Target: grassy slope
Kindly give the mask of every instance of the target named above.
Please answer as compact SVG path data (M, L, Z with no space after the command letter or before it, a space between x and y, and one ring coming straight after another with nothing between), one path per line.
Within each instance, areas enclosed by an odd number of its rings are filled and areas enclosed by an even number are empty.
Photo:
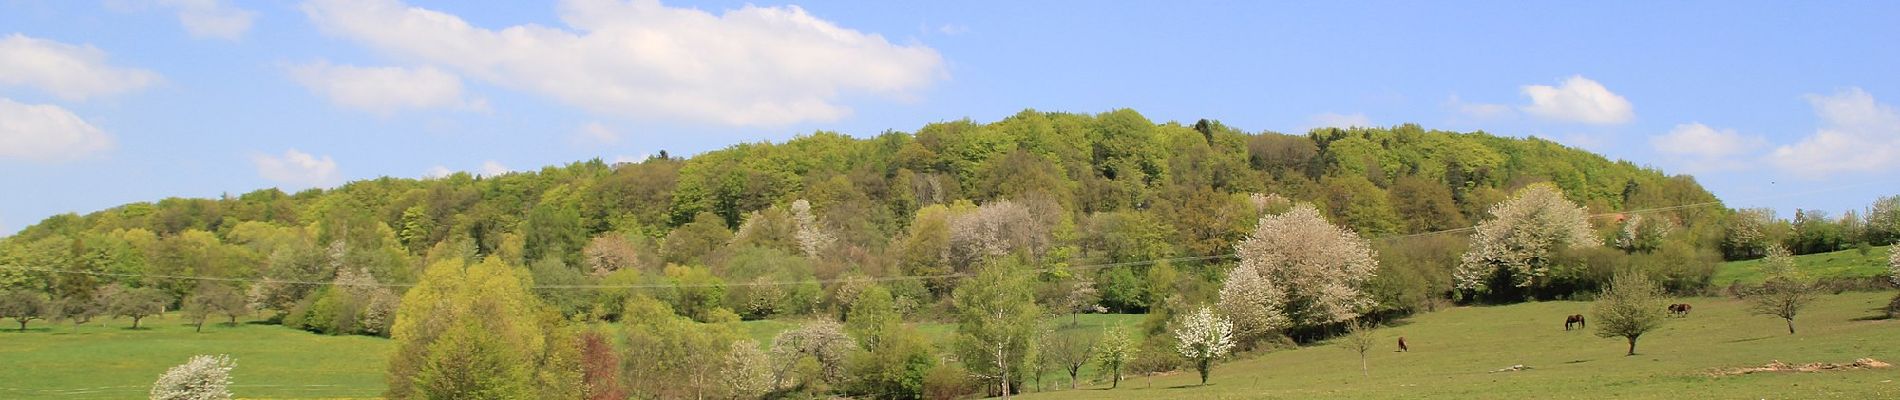
M219 353L231 355L238 367L233 371L234 392L241 397L298 397L303 398L374 397L384 390L383 372L390 343L384 339L356 336L324 336L268 325L241 325L236 327L208 324L200 334L179 320L152 318L140 323L147 330L126 330L130 320L108 320L79 328L76 334L70 324L50 325L40 322L29 324L27 332L15 332L10 319L5 332L0 332L0 359L6 362L0 369L0 398L114 399L143 398L156 378L170 367L185 362L191 355Z
M1803 255L1795 257L1801 269L1812 276L1820 278L1845 278L1876 276L1884 276L1888 274L1888 261L1890 246L1873 247L1867 255L1862 255L1856 250L1851 250ZM1738 281L1746 284L1761 283L1764 279L1760 271L1761 260L1757 259L1722 263L1711 282L1718 287L1724 287L1731 282Z
M1466 307L1414 317L1404 325L1379 329L1380 348L1369 354L1371 378L1361 378L1356 354L1335 346L1325 345L1272 353L1216 366L1210 386L1195 386L1199 379L1191 372L1127 381L1117 390L1083 390L1038 394L1032 398L1854 398L1900 398L1900 370L1888 370L1711 377L1710 368L1756 366L1775 360L1796 363L1824 361L1842 363L1863 357L1900 362L1900 321L1866 320L1894 294L1883 292L1824 296L1798 320L1799 335L1788 335L1780 319L1747 315L1741 302L1714 298L1687 299L1697 307L1688 319L1669 319L1662 328L1639 341L1637 356L1625 357L1623 340L1598 338L1587 332L1566 332L1561 329L1563 315L1587 312L1588 302L1548 302L1496 307ZM1394 353L1393 339L1403 334L1413 350L1408 353ZM1527 371L1499 373L1488 372L1519 363L1534 368Z

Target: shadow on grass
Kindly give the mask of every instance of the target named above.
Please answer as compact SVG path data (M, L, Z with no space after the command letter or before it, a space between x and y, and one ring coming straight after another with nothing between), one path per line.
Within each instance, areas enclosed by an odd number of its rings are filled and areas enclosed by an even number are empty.
M1565 362L1564 364L1577 364L1590 362L1596 360L1590 359L1587 359L1583 360L1574 360Z
M1736 343L1754 341L1772 338L1778 336L1771 335L1769 336L1764 336L1738 339L1727 341L1727 343Z
M1190 384L1180 385L1168 387L1165 389L1188 389L1205 387L1214 385L1211 383L1206 384Z

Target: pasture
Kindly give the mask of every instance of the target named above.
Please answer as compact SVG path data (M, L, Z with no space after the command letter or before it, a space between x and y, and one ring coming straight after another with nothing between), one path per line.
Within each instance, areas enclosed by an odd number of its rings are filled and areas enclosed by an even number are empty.
M1758 366L1777 360L1789 363L1827 362L1847 363L1861 357L1900 362L1900 321L1876 319L1893 292L1866 292L1824 296L1799 317L1800 335L1788 335L1780 319L1748 315L1741 302L1722 298L1679 299L1695 306L1687 318L1669 318L1661 328L1640 339L1636 356L1625 356L1622 338L1597 338L1589 330L1563 331L1564 316L1588 312L1588 302L1544 302L1492 307L1463 307L1417 316L1377 330L1380 346L1369 354L1370 378L1361 377L1356 353L1328 344L1250 356L1216 366L1208 386L1198 386L1198 378L1191 370L1157 377L1136 377L1115 390L1104 390L1105 386L1025 396L1033 399L1280 398L1499 398L1836 398L1855 399L1900 397L1900 369L1711 376L1713 369ZM1411 352L1394 352L1399 335L1407 339ZM1520 364L1530 369L1512 372L1491 372Z
M1812 277L1819 278L1859 278L1889 275L1888 259L1891 246L1875 246L1865 255L1854 249L1833 252L1802 255L1795 257L1801 270ZM1760 267L1762 262L1760 259L1733 261L1720 264L1711 281L1713 287L1720 288L1738 281L1744 284L1758 284L1765 280Z
M230 354L238 366L233 370L233 392L242 398L361 398L378 396L384 389L384 373L390 342L386 339L358 336L331 336L314 334L273 325L242 324L232 327L208 323L201 334L172 314L143 320L141 330L128 330L129 320L104 319L76 329L70 324L51 325L37 320L24 332L17 332L11 322L0 337L0 399L111 399L144 398L153 382L167 369L185 361L194 354Z

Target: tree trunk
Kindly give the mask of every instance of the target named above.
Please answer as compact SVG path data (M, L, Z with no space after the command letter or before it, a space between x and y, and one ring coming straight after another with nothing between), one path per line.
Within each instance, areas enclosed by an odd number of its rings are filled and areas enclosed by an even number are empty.
M134 317L133 320L133 324L132 329L137 329L139 328L139 324L142 317Z
M1628 341L1629 345L1628 350L1625 356L1632 356L1636 354L1634 351L1636 346L1637 338L1632 336L1633 337L1628 337Z
M1787 318L1786 321L1789 333L1792 335L1796 333L1795 327L1793 323L1793 318Z
M202 333L202 327L205 323L201 320L195 324L195 332L198 333Z
M1198 368L1201 380L1201 385L1207 384L1211 368L1211 358L1204 358L1199 361Z
M21 320L18 320L19 324L19 332L24 332L26 328L27 320L23 319L19 319Z
M1369 378L1369 367L1364 352L1361 352L1360 355L1362 366L1362 376L1368 378Z

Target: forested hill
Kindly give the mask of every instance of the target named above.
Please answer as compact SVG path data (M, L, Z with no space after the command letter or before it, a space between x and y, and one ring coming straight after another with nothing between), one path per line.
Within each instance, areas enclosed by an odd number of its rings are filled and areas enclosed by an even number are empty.
M745 143L683 159L662 154L638 163L611 164L596 160L490 177L459 174L437 179L384 178L289 194L271 188L218 199L175 198L130 204L88 214L53 216L4 241L0 256L17 265L53 265L88 271L262 278L300 254L343 252L382 282L413 281L428 260L451 256L498 256L515 265L533 266L537 281L587 282L622 268L659 276L666 265L696 266L727 282L753 279L934 274L959 267L955 215L984 212L975 206L1009 200L1032 215L1032 228L1000 233L1021 236L1046 263L1068 265L1226 254L1265 210L1292 202L1313 202L1334 221L1370 238L1469 227L1517 187L1548 180L1593 214L1707 202L1715 198L1688 176L1673 176L1544 140L1427 130L1413 124L1387 128L1317 129L1303 135L1245 132L1211 121L1157 124L1130 109L1093 115L1028 111L991 123L951 121L860 139L824 131L778 143ZM1700 251L1715 247L1725 209L1707 206L1668 213L1679 228L1671 234ZM96 285L30 271L0 270L0 286ZM1139 309L1143 302L1126 293L1103 302L1115 308ZM805 256L796 268L752 261L787 255ZM331 279L321 268L302 272L310 279ZM918 301L931 302L945 289L933 287ZM184 293L184 283L146 282ZM1598 228L1609 238L1615 223L1598 220Z

